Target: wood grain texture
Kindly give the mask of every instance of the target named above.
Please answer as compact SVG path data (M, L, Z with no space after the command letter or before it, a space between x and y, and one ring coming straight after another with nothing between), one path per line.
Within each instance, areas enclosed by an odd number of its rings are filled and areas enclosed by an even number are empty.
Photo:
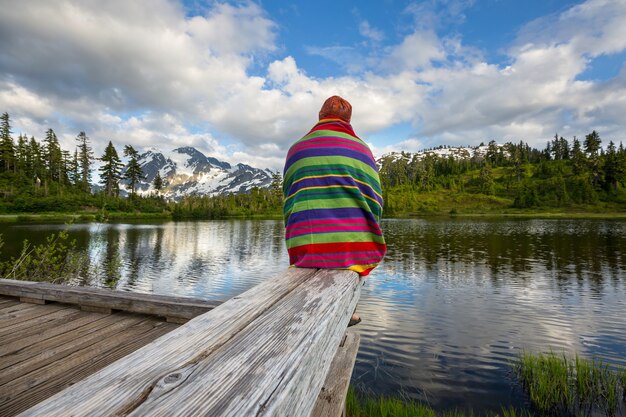
M73 320L82 314L75 309L63 309L65 310L54 311L47 314L26 320L21 321L17 321L13 324L0 328L0 339L3 345L7 344L15 340L25 338L32 335L44 332L50 328L62 325L67 322Z
M338 271L320 270L314 277L306 281L241 332L224 348L199 362L172 371L161 379L145 401L128 416L295 416L309 416L313 408L335 353L359 298L360 288L358 275L350 271Z
M289 390L279 390L276 397L266 391L261 403L269 410L277 410L286 393L308 392L319 382L317 393L358 298L358 277L354 272L343 271L332 274L309 269L292 268L217 307L210 312L197 317L175 330L30 409L24 415L34 416L127 415L144 406L150 409L158 403L165 402L177 391L172 385L184 386L183 395L193 390L183 383L195 371L195 375L204 374L211 369L219 369L211 378L228 374L221 371L223 358L216 360L220 352L230 351L229 364L254 359L255 367L248 366L247 372L262 372L266 365L259 365L257 350L262 345L271 349L264 355L274 366L284 358L289 365L281 371L291 375L278 375L277 381L291 381L287 386ZM304 357L316 364L316 376L297 384L293 376L304 377L295 367L299 357ZM303 322L317 330L308 335L298 330ZM269 343L275 337L290 344L281 348ZM293 349L292 355L279 358L273 356L277 351L288 351ZM331 323L331 316L346 315L342 323ZM338 293L343 294L342 302L336 305L331 302ZM279 370L275 368L264 379L270 382ZM171 409L164 415L176 414L180 404ZM337 326L342 327L334 339L331 334ZM316 341L314 348L309 348L310 341ZM240 368L236 375L246 375ZM282 326L275 321L282 317ZM305 312L315 312L315 318ZM327 294L327 302L320 294ZM296 416L300 414L273 414ZM207 385L193 377L203 386ZM312 398L310 408L316 399Z
M43 362L39 355L17 365L19 366L36 366L32 369L22 368L23 374L17 375L10 383L0 386L0 415L14 415L34 405L111 363L125 356L178 326L149 318L119 314L106 316L106 320L117 319L99 332L100 337L92 337L88 340L76 335L74 330L68 334L77 336L74 342L69 342L64 345L62 355L54 358L47 356Z
M217 301L208 301L182 297L175 297L117 291L98 288L76 287L39 282L21 281L0 279L0 295L5 295L29 299L31 303L37 300L50 301L117 310L145 314L150 314L165 317L175 317L189 319L207 312L221 303Z
M356 332L348 331L344 342L339 348L331 364L330 369L319 395L313 411L310 417L340 417L344 413L346 397L358 350L360 338Z

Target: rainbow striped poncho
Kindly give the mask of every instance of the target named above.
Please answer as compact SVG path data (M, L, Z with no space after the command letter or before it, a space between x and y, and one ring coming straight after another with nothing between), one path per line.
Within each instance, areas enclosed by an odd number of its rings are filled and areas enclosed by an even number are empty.
M292 266L310 268L347 269L356 271L361 275L367 275L382 259L387 249L380 225L383 203L382 194L377 166L369 147L355 134L350 124L338 119L323 119L310 132L291 147L288 153L283 175L284 211L286 244Z

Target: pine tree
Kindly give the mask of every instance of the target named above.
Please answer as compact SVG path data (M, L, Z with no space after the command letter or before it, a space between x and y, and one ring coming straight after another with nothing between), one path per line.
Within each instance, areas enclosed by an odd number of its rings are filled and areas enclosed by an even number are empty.
M60 176L59 180L61 184L66 185L64 186L70 185L70 170L72 166L72 159L68 150L61 150L62 158L62 162L60 171Z
M83 190L82 177L81 178L80 165L78 155L78 149L76 148L73 156L70 162L68 172L69 179L72 185L76 186L80 186L80 189Z
M91 165L94 158L94 154L90 144L90 140L83 130L78 135L76 139L78 143L78 156L80 171L80 177L81 189L85 192L90 192L91 186Z
M582 150L580 142L575 136L573 142L570 159L571 159L573 172L575 175L579 175L583 173L585 169L586 163L585 155Z
M135 193L135 187L138 182L145 178L141 167L138 162L139 153L130 145L126 145L124 148L124 156L129 157L129 160L126 166L126 171L123 177L128 180L130 185L131 193L131 197L134 197Z
M283 197L283 190L282 175L277 171L272 173L272 182L270 186L272 200L272 204L279 205L282 203Z
M584 144L585 151L590 158L598 156L599 148L600 150L601 140L597 132L594 129L590 134L586 135L585 139Z
M29 170L30 178L37 182L37 180L41 181L44 175L45 163L43 159L43 155L41 147L32 135L29 144L29 149L27 157L27 166Z
M111 141L110 141L105 150L103 156L99 159L104 163L99 170L101 174L101 184L104 186L106 195L110 197L118 195L119 189L119 182L121 178L121 170L123 166L116 150Z
M612 140L610 141L604 159L603 172L604 170L604 188L608 191L613 191L617 190L618 185L624 174L615 145Z
M586 135L585 139L584 144L585 151L588 156L588 166L591 173L592 183L595 188L601 183L601 165L599 152L601 143L601 140L597 132L594 129L590 134Z
M153 187L157 194L158 195L164 184L159 172L157 171L156 175L153 181Z
M15 149L11 133L10 118L8 113L4 112L0 118L0 172L15 171Z
M17 145L16 150L16 171L23 175L27 175L27 166L28 152L29 150L27 138L25 135L20 134Z
M46 138L44 139L43 150L43 156L46 170L45 179L49 181L59 182L62 178L62 172L63 160L62 153L56 134L52 129L48 129L46 133Z
M488 162L486 162L480 172L479 183L480 190L482 194L492 195L494 194L495 186L491 166Z

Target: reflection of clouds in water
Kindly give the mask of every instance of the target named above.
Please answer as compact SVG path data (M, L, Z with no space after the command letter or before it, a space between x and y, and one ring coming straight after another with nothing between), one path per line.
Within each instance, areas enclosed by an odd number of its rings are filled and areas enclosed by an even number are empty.
M266 279L287 265L286 254L282 240L282 223L273 221L264 222L240 221L209 221L195 222L167 223L159 227L143 231L139 234L139 238L132 242L131 247L135 248L135 254L130 256L122 275L129 276L128 264L141 254L153 262L140 262L140 270L135 272L132 280L124 280L119 287L136 291L197 297L208 299L226 299L244 291L262 280ZM133 252L127 247L124 252L127 256ZM124 239L124 234L120 233L120 239ZM131 229L128 233L138 231Z
M615 364L626 365L626 337L624 333L626 310L626 268L621 257L626 247L626 223L563 221L489 221L435 220L394 220L383 223L390 252L383 263L372 275L364 289L359 308L364 320L357 328L363 339L354 376L358 388L394 395L400 391L415 399L425 400L440 408L470 407L498 411L500 404L522 405L523 395L510 382L510 363L523 348L535 351L577 352L589 357L597 355Z
M395 394L401 390L412 398L424 400L439 409L469 408L500 412L500 405L522 406L523 397L511 378L509 363L523 348L536 351L578 352L588 357L596 355L615 364L626 366L626 261L626 222L597 221L541 220L430 219L426 220L385 220L383 224L388 244L388 256L366 281L358 309L364 321L354 329L363 337L352 382L358 387L378 393ZM108 244L118 243L121 261L118 289L225 300L286 268L287 260L281 221L237 221L171 222L149 225L74 225L70 228L83 247L87 247L94 263L106 264ZM51 230L50 226L36 226L37 233Z
M230 221L172 222L149 224L113 224L31 225L22 228L25 233L36 233L44 236L48 233L68 229L72 238L77 238L79 248L84 248L96 277L87 273L82 282L96 286L116 285L117 289L141 292L224 300L238 294L281 271L289 265L283 238L283 221L254 221L232 220ZM120 262L119 269L114 262L117 258Z

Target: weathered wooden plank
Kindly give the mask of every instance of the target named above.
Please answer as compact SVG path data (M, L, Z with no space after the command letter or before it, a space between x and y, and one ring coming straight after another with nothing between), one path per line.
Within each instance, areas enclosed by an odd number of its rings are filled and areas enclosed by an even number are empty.
M7 343L13 340L28 336L32 334L38 333L52 326L61 324L72 319L78 312L74 309L66 309L62 310L54 311L45 315L39 316L28 320L22 321L0 328L0 342Z
M34 357L41 362L51 358L57 359L72 352L77 349L93 344L109 333L117 331L126 326L131 325L139 320L135 318L104 316L92 314L84 316L60 326L52 328L40 334L34 335L24 339L20 339L1 347L2 351L0 358L0 369L5 374L0 376L0 382L4 376L9 374L9 367L14 370L19 368L16 364L27 361Z
M101 314L112 314L112 309L107 307L98 306L86 305L80 305L80 309L83 311L89 312L93 312Z
M176 325L165 323L163 321L161 325L156 327L142 335L127 338L124 342L108 350L102 355L95 359L83 363L71 369L71 371L64 373L62 379L60 378L48 381L44 384L40 385L34 390L30 390L17 401L7 405L8 407L4 409L0 409L0 415L7 416L16 415L21 412L44 400L90 375L115 361L124 357L177 327Z
M2 297L4 298L0 298L0 310L7 307L12 307L10 306L16 305L20 303L19 300L18 300L14 298L6 298Z
M196 363L174 370L163 376L146 399L131 412L128 416L184 416L195 415L218 416L309 416L314 406L318 395L321 388L335 352L359 298L360 288L358 275L351 271L319 270L315 276L298 287L236 336L227 347Z
M339 348L331 364L330 369L319 395L313 411L310 417L341 417L345 410L345 401L358 350L360 338L357 333L350 331L346 334L345 342Z
M210 310L221 303L216 301L209 301L180 297L175 297L117 291L98 288L76 287L38 282L21 281L0 279L0 294L12 296L74 304L85 306L99 307L117 310L168 317L177 317L189 319Z
M241 295L233 298L206 314L199 316L154 342L116 362L113 366L108 367L30 409L25 415L34 416L99 415L126 415L142 404L153 390L163 391L158 384L178 378L169 375L174 371L195 366L206 358L210 357L245 328L262 315L301 284L312 278L316 274L316 270L291 268L274 278L269 279ZM296 320L303 314L298 314L292 319ZM347 325L348 315L343 327ZM332 345L336 348L338 340ZM301 303L297 309L302 310Z
M48 314L48 313L69 308L65 305L52 305L44 307L36 304L22 303L6 310L14 309L6 314L0 313L0 326L10 325Z
M11 396L3 398L0 386L0 415L14 415L45 399L118 359L123 357L162 335L170 331L177 326L148 318L136 322L130 326L126 326L115 334L101 339L94 345L78 350L71 355L16 380L18 384L16 390L15 383L10 384L11 390ZM24 380L28 389L24 390Z
M40 360L38 356L32 358L37 363L31 367L31 361L27 361L22 367L29 372L16 373L16 377L12 379L2 375L4 384L0 384L0 405L19 394L57 376L62 377L64 373L70 370L84 359L96 357L102 353L103 346L114 346L118 337L131 330L137 334L152 327L153 321L138 317L126 317L122 320L112 323L101 331L84 336L76 336L75 341L66 344L60 350L53 352ZM63 360L57 364L50 365L54 360L50 361L51 357ZM19 364L10 368L11 373L15 369L20 367ZM9 392L10 396L2 396Z
M8 317L15 314L20 311L27 310L35 310L37 306L29 304L20 302L20 303L14 305L6 306L0 310L0 320L7 320L13 317Z

